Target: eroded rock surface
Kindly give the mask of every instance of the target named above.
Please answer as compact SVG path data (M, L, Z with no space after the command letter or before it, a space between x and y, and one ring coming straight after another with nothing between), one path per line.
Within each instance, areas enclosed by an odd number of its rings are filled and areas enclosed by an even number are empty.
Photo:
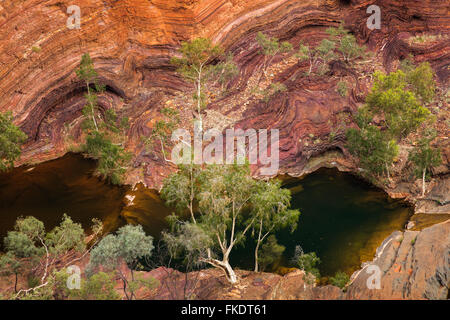
M368 1L310 0L306 1L288 0L186 0L182 1L164 0L82 0L76 2L81 10L81 29L70 30L66 27L68 6L74 4L68 0L5 0L0 5L0 111L12 110L19 124L29 137L21 162L37 162L57 157L66 152L71 144L79 142L81 111L84 104L83 85L74 74L83 53L89 52L106 90L98 101L102 109L114 108L120 116L130 116L132 126L127 133L127 148L136 155L126 181L133 184L141 181L151 187L157 187L172 168L153 152L145 151L140 136L148 135L162 105L172 104L181 110L189 105L191 86L178 76L169 62L182 41L200 36L209 37L233 54L241 72L229 85L227 94L212 101L205 112L213 115L210 120L227 119L225 125L243 128L279 128L283 171L299 175L310 158L331 150L343 150L343 131L338 128L343 119L355 111L370 86L373 70L392 70L400 59L413 52L416 62L429 61L435 70L440 85L446 85L449 76L448 7L445 1L385 1L378 3L382 11L382 30L369 30L366 25ZM358 63L351 69L341 63L332 63L330 72L324 77L302 77L307 68L306 62L300 63L292 56L275 59L269 69L269 80L263 86L275 81L284 83L288 90L265 103L249 93L263 61L254 37L260 31L290 42L297 48L300 40L313 46L326 36L325 28L338 25L340 20L344 20L347 28L374 53L374 58ZM424 33L443 35L423 45L410 42L412 35ZM351 84L349 97L341 97L336 91L336 83L343 79Z
M355 273L345 292L334 286L313 286L304 280L304 272L300 270L292 271L284 276L268 273L256 273L248 271L237 271L241 281L235 286L230 286L221 272L217 270L211 269L190 273L187 278L181 273L169 269L159 268L148 274L160 280L161 286L146 298L166 299L181 298L186 284L186 279L190 281L186 287L195 297L203 299L285 299L292 300L317 299L447 299L450 285L450 220L419 231L396 231L383 242L378 249L374 260ZM375 282L369 281L374 286L368 287L368 278L375 275L374 271L367 272L368 268L373 265L378 266L380 271L379 290Z
M176 53L181 41L201 36L210 38L233 54L241 72L228 86L228 93L212 101L205 112L211 124L219 122L226 127L280 129L280 143L281 173L300 174L321 165L308 160L327 154L334 154L326 163L350 170L356 169L344 146L344 134L340 126L362 103L372 80L370 75L376 70L391 71L397 66L398 60L412 53L416 62L429 61L433 68L440 88L448 88L450 54L448 1L378 1L382 14L381 30L369 30L366 26L368 15L366 9L373 1L299 0L78 0L82 15L81 29L70 30L66 27L67 9L74 2L69 0L3 0L0 5L0 112L12 109L17 123L29 137L20 163L42 161L62 156L72 144L80 143L81 110L85 102L83 84L76 78L75 71L83 53L89 52L106 90L99 99L101 110L114 108L120 116L129 116L131 125L127 133L126 148L134 154L133 164L128 173L127 183L143 182L150 187L158 187L165 176L174 169L162 160L156 150L146 151L140 138L149 134L162 106L171 105L183 110L189 107L191 86L178 75L168 61ZM315 298L353 298L357 299L394 298L445 298L448 291L449 267L449 221L420 231L405 231L402 242L390 237L381 255L374 260L382 270L382 290L368 290L365 285L367 276L360 272L345 295L334 287L318 288L305 287L300 273L289 274L284 277L273 275L250 275L248 287L226 293L214 290L205 298L250 297L298 299ZM262 89L272 82L282 82L288 90L271 98L266 104L250 93L262 64L255 38L259 31L292 43L297 49L300 41L314 46L326 37L325 28L338 25L342 19L360 43L366 45L374 56L350 67L338 62L332 63L330 72L324 77L302 77L308 66L291 56L275 59L268 70L269 78ZM445 102L438 113L436 105L430 106L436 115L444 161L438 173L442 177L431 189L432 202L447 201L449 156L448 106ZM393 188L390 194L404 197L416 193L410 182L403 187ZM336 85L342 79L351 85L348 97L341 97L336 91ZM411 37L418 34L441 35L424 44L411 42ZM204 286L224 281L205 273Z
M377 251L377 255L375 259L361 270L354 274L354 278L345 295L345 299L447 299L450 282L450 220L427 228L420 232L416 231L395 232L387 238ZM380 289L368 289L367 280L374 275L374 271L366 272L370 265L378 266L381 272Z

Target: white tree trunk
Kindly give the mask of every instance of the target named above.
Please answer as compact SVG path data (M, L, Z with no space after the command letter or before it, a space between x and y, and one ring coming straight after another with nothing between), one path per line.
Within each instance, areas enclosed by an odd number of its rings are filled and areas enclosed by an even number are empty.
M425 185L426 169L426 167L423 171L422 180L422 197L424 197L426 189L425 186Z
M210 258L206 259L203 259L203 262L205 262L211 265L224 271L228 281L232 284L238 283L237 282L237 277L229 262L227 258L224 258L223 261L218 260Z

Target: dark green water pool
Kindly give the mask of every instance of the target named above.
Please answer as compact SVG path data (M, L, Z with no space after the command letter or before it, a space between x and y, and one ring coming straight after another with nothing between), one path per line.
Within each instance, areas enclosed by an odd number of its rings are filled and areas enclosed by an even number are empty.
M391 200L384 192L371 186L351 175L330 169L322 169L302 179L290 179L285 181L285 186L291 189L293 196L292 206L302 211L297 230L292 234L287 230L282 230L277 233L277 238L286 248L285 254L278 266L289 266L288 262L293 253L296 245L301 245L305 252L315 251L323 261L319 268L323 275L333 275L338 269L350 273L359 268L361 262L372 259L376 248L392 231L402 229L413 211L402 202ZM170 212L164 205L155 191L139 186L135 189L114 187L104 183L93 175L96 163L77 155L69 154L61 158L32 167L17 168L8 173L0 175L0 237L4 237L7 231L12 229L17 216L32 215L45 222L47 227L51 228L58 224L63 214L67 213L76 221L88 227L92 218L96 217L103 220L108 230L113 230L127 222L141 223L146 231L156 237L167 226L164 219ZM243 268L252 268L254 263L253 258L252 243L234 253L233 262Z
M284 186L292 191L292 207L300 209L301 213L298 224L298 228L292 233L288 230L280 230L276 235L278 242L286 247L283 259L279 262L279 266L290 266L289 262L294 254L296 245L300 245L305 252L316 252L322 263L318 266L322 276L334 275L336 271L343 271L349 274L359 269L362 262L373 260L376 249L391 232L403 229L413 212L412 208L402 201L391 199L385 192L350 174L341 172L336 169L323 168L301 179L291 178L286 180ZM254 264L246 264L240 256L238 263L250 268Z

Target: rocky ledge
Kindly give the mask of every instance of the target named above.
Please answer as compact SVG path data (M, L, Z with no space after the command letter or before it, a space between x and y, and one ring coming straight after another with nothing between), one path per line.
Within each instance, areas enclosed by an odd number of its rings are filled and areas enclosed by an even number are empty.
M450 282L450 219L445 222L434 225L421 231L394 232L385 240L377 250L376 256L372 262L364 263L361 269L353 274L350 284L343 290L331 285L323 286L313 286L305 281L305 275L303 271L295 269L283 276L270 273L260 273L238 270L240 281L236 286L230 286L223 275L218 270L210 269L186 274L162 267L144 274L159 279L160 286L150 294L142 295L142 298L155 299L182 299L187 291L191 298L204 299L356 299L448 299ZM379 274L379 288L375 278Z

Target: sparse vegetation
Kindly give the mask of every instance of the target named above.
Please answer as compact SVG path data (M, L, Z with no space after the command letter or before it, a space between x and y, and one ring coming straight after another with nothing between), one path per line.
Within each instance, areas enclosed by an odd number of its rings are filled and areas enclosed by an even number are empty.
M374 74L375 80L372 88L366 99L366 105L359 110L355 118L359 128L357 129L352 128L347 131L348 147L350 152L359 158L361 166L365 169L369 176L378 176L384 174L390 179L390 169L394 160L398 153L398 141L412 132L416 131L422 123L432 120L430 111L422 104L433 99L434 91L433 73L429 64L424 63L416 68L411 67L411 62L404 62L401 67L406 71L398 70L387 75L378 71ZM380 118L378 125L373 123L374 115ZM423 78L419 78L418 74L423 74Z
M143 139L147 147L151 146L153 147L156 142L160 146L163 157L165 161L171 162L171 160L168 160L166 156L165 147L169 142L172 132L180 122L179 113L176 109L168 107L163 107L160 112L163 118L156 121L153 127L151 135L147 138Z
M342 22L338 28L329 28L325 31L330 35L331 40L337 44L336 48L341 54L344 61L348 63L358 58L364 57L366 49L365 46L360 46L357 42L355 36L350 33L349 31L344 28L344 24Z
M347 83L344 81L339 81L337 85L336 91L341 95L339 96L346 97L348 94L348 90Z
M84 81L87 92L85 95L87 102L82 111L84 116L83 129L87 135L86 142L80 149L90 157L98 160L97 174L114 184L120 184L127 169L127 165L132 156L123 149L125 131L128 127L128 118L124 117L119 120L115 111L110 109L105 112L103 119L99 110L97 93L102 93L106 88L99 84L92 60L88 54L83 54L81 61L80 66L76 73L80 80Z
M19 128L13 124L13 118L11 112L7 112L5 113L0 113L0 172L5 171L10 168L14 167L14 162L20 158L21 152L21 145L26 141L27 137L25 133Z
M210 39L202 38L197 38L191 41L183 42L179 51L181 57L173 57L170 62L177 67L177 72L181 74L187 81L194 83L195 91L193 98L195 105L193 112L197 112L196 117L199 122L201 131L203 127L202 116L202 112L209 102L209 97L205 91L205 87L207 83L219 83L223 89L226 83L239 72L231 54L227 55L222 61L216 65L212 65L212 60L223 56L223 49L219 46L212 43Z
M339 271L337 272L336 272L335 276L330 278L330 283L342 289L346 286L350 279L348 275L344 272Z
M436 131L429 131L427 135L421 138L419 142L409 156L409 160L413 163L416 176L422 178L422 197L424 197L426 190L426 180L429 176L432 167L440 165L442 161L441 155L441 151L437 148L431 147L431 142L436 136Z
M268 103L272 97L279 93L287 91L287 87L283 84L279 82L274 82L276 83L272 83L268 86L269 87L264 89L256 88L253 91L254 93L262 95L262 100L264 103Z
M312 284L316 282L316 280L320 278L320 274L319 270L317 266L321 261L319 257L317 256L315 252L305 253L300 245L297 245L295 249L294 255L292 259L293 263L301 270L305 271L305 283Z
M335 56L334 51L335 47L335 43L327 39L323 39L320 43L316 48L311 48L308 46L301 43L300 44L298 53L296 55L300 61L305 61L305 60L309 62L309 69L306 75L310 75L312 72L316 72L319 75L324 75L328 70L328 64Z
M259 259L259 263L261 271L265 271L268 267L280 260L285 250L285 247L277 242L275 235L271 234L273 235L268 236L267 240L261 247L260 255Z
M448 38L448 37L449 36L438 33L440 34L428 34L424 33L422 34L418 34L409 38L408 41L411 44L425 44L436 41L445 40Z
M292 51L293 47L289 42L285 41L280 42L278 38L273 37L269 37L262 33L263 32L258 32L257 37L256 35L256 40L260 48L260 54L262 54L264 58L263 60L260 77L259 78L258 83L261 82L263 75L267 80L267 69L270 65L275 57L279 54L284 54Z

